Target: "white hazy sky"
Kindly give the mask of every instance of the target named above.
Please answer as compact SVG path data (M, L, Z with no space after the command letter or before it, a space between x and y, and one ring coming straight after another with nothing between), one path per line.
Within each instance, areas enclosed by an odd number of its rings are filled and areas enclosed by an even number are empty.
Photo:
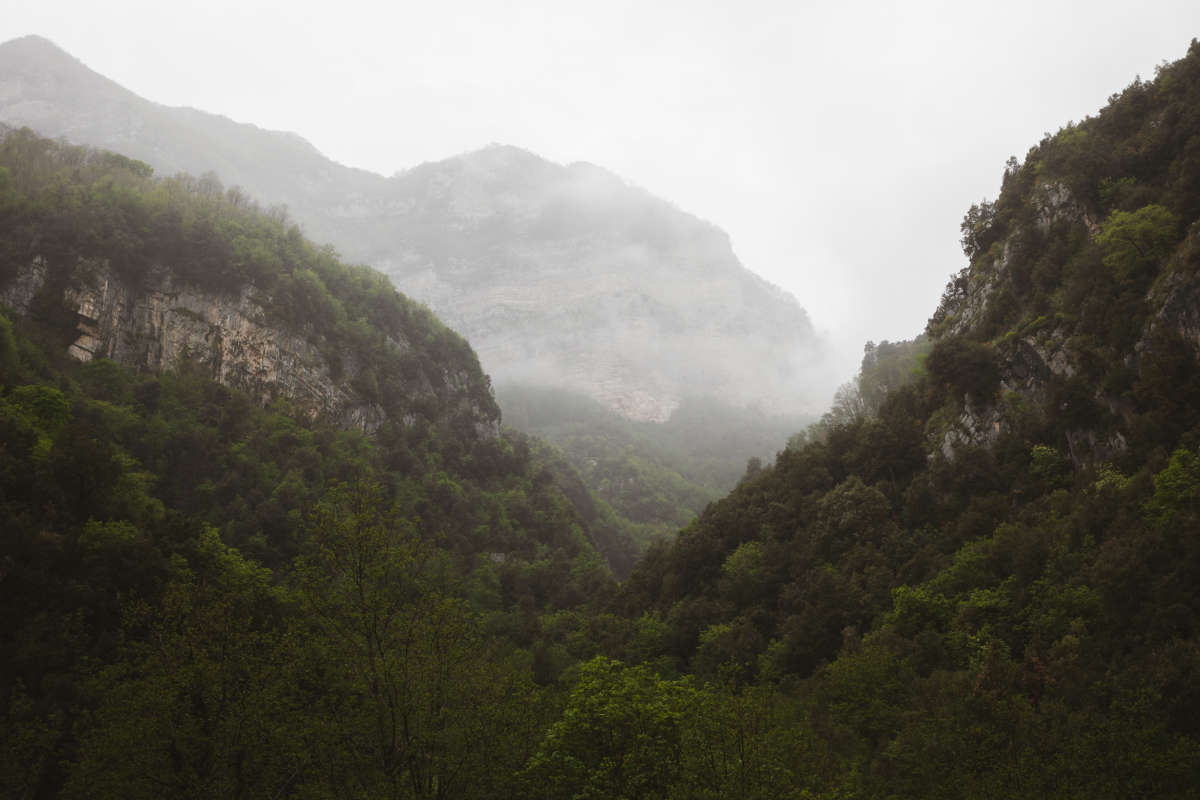
M208 0L202 4L156 0L0 0L0 41L35 32L51 39L94 69L152 101L204 109L267 128L296 131L336 161L386 174L496 142L521 146L557 162L592 161L726 229L744 265L794 294L842 354L845 378L855 372L863 341L910 338L922 329L949 275L965 264L957 244L959 222L970 203L995 195L1007 156L1020 157L1046 133L1095 112L1138 74L1149 79L1160 62L1181 58L1200 29L1198 0L941 2L734 2L629 0L528 2L411 2Z

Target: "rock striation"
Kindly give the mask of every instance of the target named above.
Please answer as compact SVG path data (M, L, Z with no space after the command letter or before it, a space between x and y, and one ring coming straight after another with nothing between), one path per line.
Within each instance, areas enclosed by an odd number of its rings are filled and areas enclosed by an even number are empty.
M357 371L353 353L342 353L337 378L320 346L320 333L283 326L269 314L271 297L251 284L234 293L205 290L178 280L168 267L153 268L134 284L101 260L81 259L65 272L38 258L17 273L16 279L0 291L0 302L23 314L55 305L74 317L74 335L67 353L81 362L103 357L136 369L162 373L190 364L202 368L217 382L246 392L265 405L281 398L307 418L323 417L341 426L373 433L388 417L382 405L361 398L347 379ZM493 437L499 432L494 409L473 408L465 367L447 364L438 390L427 380L415 380L409 387L414 405L427 398L424 406L473 417L476 434ZM402 351L415 345L393 339L390 346Z

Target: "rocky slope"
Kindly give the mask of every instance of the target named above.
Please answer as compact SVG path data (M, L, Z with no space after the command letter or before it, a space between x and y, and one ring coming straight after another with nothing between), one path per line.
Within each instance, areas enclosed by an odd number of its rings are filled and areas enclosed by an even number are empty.
M757 403L771 410L793 412L805 407L807 362L814 361L815 336L805 313L790 297L739 266L725 233L589 164L559 166L513 147L493 146L481 151L423 167L393 178L391 190L406 211L389 219L369 260L388 273L403 291L426 300L437 313L474 343L496 379L553 385L584 392L633 419L663 421L689 396L713 396L738 405Z
M1023 164L1010 159L998 199L973 207L963 222L963 247L971 262L948 286L927 330L947 354L953 347L972 358L943 359L943 367L960 374L974 358L974 372L994 370L994 392L966 391L958 420L939 431L942 452L949 456L958 444L994 442L1006 433L1024 434L1055 419L1061 444L1077 467L1120 459L1133 440L1146 439L1146 428L1157 428L1164 412L1151 409L1176 391L1175 404L1192 404L1181 389L1188 379L1185 368L1200 348L1200 295L1197 284L1200 244L1200 156L1196 156L1200 121L1200 55L1194 42L1188 57L1169 67L1153 83L1133 82L1097 116L1068 127L1031 148Z
M265 318L270 297L251 286L229 293L207 291L178 280L168 268L157 269L137 283L128 281L102 261L81 260L67 273L62 290L47 286L50 270L42 259L35 259L12 286L0 290L0 302L25 315L37 299L50 291L76 319L76 335L67 352L80 362L105 357L123 365L160 374L178 369L184 363L200 364L220 384L247 392L264 404L279 398L287 399L304 417L329 417L342 427L374 432L385 418L383 407L358 396L345 382L335 380L322 353L301 332L280 327Z
M347 258L375 265L471 341L494 380L542 383L583 392L633 419L664 420L688 396L717 397L782 413L814 411L821 390L810 385L823 353L806 314L794 299L741 266L724 233L591 164L558 165L516 148L499 146L421 166L388 178L338 165L292 134L270 132L191 109L166 108L140 98L96 73L43 39L28 37L0 45L0 120L53 136L112 149L146 161L161 173L214 171L224 183L239 185L264 204L285 203L313 239L332 242Z
M274 218L260 212L235 195L214 194L192 178L153 179L144 165L120 156L52 142L23 130L0 136L0 304L53 329L69 354L81 362L103 357L132 368L162 374L188 363L201 367L216 382L245 391L264 405L282 398L303 416L373 433L386 421L405 428L451 428L464 441L497 435L499 414L488 382L468 345L421 307L398 294L384 277L366 268L348 268Z

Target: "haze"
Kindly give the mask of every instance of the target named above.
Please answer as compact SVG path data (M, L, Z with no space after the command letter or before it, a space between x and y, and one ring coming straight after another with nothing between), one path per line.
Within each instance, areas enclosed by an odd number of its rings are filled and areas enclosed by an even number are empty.
M838 350L843 379L854 372L865 340L910 338L922 330L948 275L965 265L958 247L958 224L970 203L996 195L1004 163L1068 121L1096 112L1114 88L1153 74L1155 64L1180 57L1200 30L1200 3L964 3L633 3L420 4L209 2L192 6L128 1L99 4L46 0L37 4L0 2L0 41L35 32L52 40L97 71L157 103L192 106L267 128L296 131L336 161L386 174L497 141L517 145L561 163L590 160L727 230L744 265L795 295Z

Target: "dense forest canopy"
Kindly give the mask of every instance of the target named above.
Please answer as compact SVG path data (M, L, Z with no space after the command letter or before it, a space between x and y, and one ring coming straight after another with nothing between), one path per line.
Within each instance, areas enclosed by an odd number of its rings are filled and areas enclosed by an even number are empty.
M961 230L968 267L953 277L921 340L868 346L858 380L844 388L831 412L677 534L651 547L619 586L595 547L621 535L602 503L572 489L558 456L528 438L455 435L434 414L409 438L386 426L372 437L262 406L192 370L148 376L102 360L80 365L63 358L63 325L53 311L0 317L0 530L0 693L3 793L17 797L412 797L661 798L1193 797L1200 780L1200 299L1196 278L1200 209L1200 43L1183 59L1118 93L1097 116L1066 127L1006 166L1000 197L969 209ZM225 280L261 281L310 307L277 311L293 321L325 319L313 334L330 337L365 317L336 260L291 237L278 218L237 211L270 233L235 245L216 222L198 252L187 212L164 228L138 209L173 186L198 205L215 194L183 178L160 182L116 156L84 153L81 167L57 163L37 175L10 159L0 177L5 281L22 268L32 240L48 260L95 252L133 272L175 259L199 281L213 280L201 257ZM27 134L9 134L20 147L56 149ZM268 252L239 263L237 253L261 243ZM294 272L305 263L325 289Z

